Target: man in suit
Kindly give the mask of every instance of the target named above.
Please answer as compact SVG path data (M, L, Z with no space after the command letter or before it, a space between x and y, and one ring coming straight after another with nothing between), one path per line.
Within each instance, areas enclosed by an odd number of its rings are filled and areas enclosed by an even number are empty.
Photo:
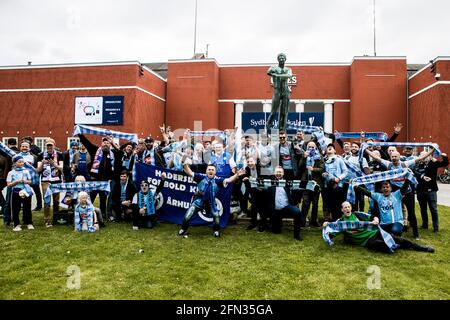
M131 206L133 198L137 191L133 183L129 177L128 171L123 170L120 175L120 181L114 185L112 192L112 210L114 211L116 219L118 222L123 220L127 222L132 220L132 215L132 206Z
M302 240L300 233L301 229L301 225L305 226L305 218L301 213L300 209L296 206L294 201L292 198L292 191L290 186L286 185L283 187L275 185L268 188L267 202L266 209L271 211L272 229L274 233L281 233L283 217L294 217L294 239L298 240ZM284 179L284 169L280 166L275 167L275 179L277 182Z
M247 157L247 165L245 168L245 174L242 179L246 189L244 196L244 201L246 202L250 201L251 205L250 212L250 216L251 220L250 224L247 228L247 230L251 230L257 227L257 216L259 212L261 219L261 223L259 227L260 232L264 231L266 224L266 218L263 214L264 202L264 190L257 188L251 188L250 178L258 179L262 178L261 173L259 161L257 163L253 157Z

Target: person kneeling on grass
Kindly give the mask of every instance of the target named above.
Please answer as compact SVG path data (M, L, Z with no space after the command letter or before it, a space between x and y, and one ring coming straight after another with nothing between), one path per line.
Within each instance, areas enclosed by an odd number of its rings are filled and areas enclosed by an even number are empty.
M140 185L140 191L134 195L132 202L133 230L139 230L139 228L153 228L157 223L157 219L155 205L157 196L161 191L164 185L164 181L167 175L163 172L161 175L161 181L155 191L150 190L148 181L143 180Z
M204 210L212 215L213 219L213 233L214 237L220 237L219 212L216 203L216 195L220 188L224 188L229 184L235 181L240 176L245 175L245 170L241 169L232 176L228 178L221 178L216 176L216 168L214 164L209 164L206 169L206 174L195 173L190 169L189 165L192 161L184 156L182 160L184 171L190 178L191 176L197 184L198 189L193 198L193 202L191 204L184 217L181 228L178 233L179 236L187 236L187 230L189 226L189 222L194 215L194 214Z
M405 222L403 219L402 202L403 197L406 193L411 192L409 180L405 180L403 186L395 192L392 192L392 187L390 181L382 181L382 193L372 192L361 186L359 186L355 189L359 190L363 194L373 199L378 204L381 227L386 231L396 236L401 236L403 231L403 226Z
M344 236L344 242L347 243L366 247L371 250L383 252L392 253L397 249L411 249L416 251L420 251L434 253L435 249L429 246L425 246L419 245L404 238L393 235L391 235L378 227L379 222L378 218L359 212L352 212L352 206L348 201L342 203L341 209L343 216L334 223L325 222L323 225L323 237L330 245L334 243L330 239L342 233Z
M98 230L94 222L95 211L94 207L90 201L87 192L82 191L78 193L78 198L77 203L74 210L74 221L75 231L88 231L90 234Z

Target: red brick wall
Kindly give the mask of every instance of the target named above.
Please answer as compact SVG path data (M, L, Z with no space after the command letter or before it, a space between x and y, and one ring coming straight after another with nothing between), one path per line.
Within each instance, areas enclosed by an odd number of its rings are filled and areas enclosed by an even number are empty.
M184 128L194 128L194 121L202 121L202 130L205 130L219 127L219 69L217 65L214 61L200 61L196 62L179 63L175 62L169 63L168 68L167 98L166 105L166 123L171 125L173 129Z
M297 79L297 86L292 87L291 99L349 99L350 95L350 70L349 66L290 66ZM271 99L273 94L273 90L270 84L270 78L267 74L268 66L224 67L220 68L220 99Z
M230 102L222 103L224 102L220 103L219 104L219 128L217 128L221 130L230 129L234 129L235 117L234 103Z
M374 59L355 59L352 64L351 69L351 98L349 124L350 131L359 131L362 129L366 131L383 131L391 133L395 124L400 121L406 127L406 80L406 60L402 59L396 59L390 60L382 59L378 60ZM406 128L402 132L398 140L401 141L406 139Z
M450 132L448 128L450 121L450 85L441 84L434 87L410 99L410 140L417 142L427 142L431 141L439 144L442 151L446 153L450 153Z
M66 148L67 137L72 135L74 124L74 114L75 96L112 96L117 95L124 96L124 126L108 126L108 129L156 136L159 132L158 126L164 122L164 114L165 102L136 89L112 89L108 90L80 90L0 92L0 122L1 136L15 136L22 137L26 135L37 137L51 136L61 148ZM70 67L57 68L0 70L0 89L70 88L122 86L138 86L159 96L164 99L166 83L148 71L144 71L144 76L139 77L139 69L137 65L115 66ZM93 142L99 142L101 138L92 136Z

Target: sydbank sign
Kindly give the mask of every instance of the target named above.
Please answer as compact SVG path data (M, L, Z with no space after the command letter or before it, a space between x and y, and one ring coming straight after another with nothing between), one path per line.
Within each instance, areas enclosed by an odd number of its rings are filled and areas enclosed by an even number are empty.
M324 114L320 112L306 112L300 113L294 112L290 112L288 115L287 126L298 126L302 125L317 126L323 127L324 118ZM257 133L266 128L266 122L270 115L270 113L260 112L242 112L242 128L244 132L248 132L249 130L253 130ZM278 128L278 114L276 114L274 128ZM288 130L287 134L295 134L295 130Z

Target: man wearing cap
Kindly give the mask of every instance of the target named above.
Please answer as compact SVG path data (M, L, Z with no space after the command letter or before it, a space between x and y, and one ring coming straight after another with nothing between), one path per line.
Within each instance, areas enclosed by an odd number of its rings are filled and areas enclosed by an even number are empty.
M78 153L79 145L80 144L76 141L71 141L70 145L70 149L64 152L63 155L63 161L64 167L63 165L64 181L67 182L73 182L77 173L76 168L73 161L74 157L74 155Z
M63 163L63 158L62 154L55 149L55 142L52 138L45 139L45 150L39 155L37 159L38 163L37 167L37 171L41 176L41 181L42 193L45 195L48 188L51 184L58 183L62 183ZM53 213L50 213L50 203L44 203L44 219L46 227L52 227ZM58 211L59 207L59 193L52 193L53 203L53 212Z
M117 143L114 142L111 137L103 137L101 146L98 146L89 141L84 134L78 134L80 141L86 148L92 160L92 164L90 172L93 181L110 181L110 190L113 190L115 184L119 179L122 165L121 158L122 154ZM105 191L91 191L91 199L93 203L98 193L99 194L100 200L100 208L103 216L108 217L110 221L114 221L112 210L112 204L111 197L109 197Z

